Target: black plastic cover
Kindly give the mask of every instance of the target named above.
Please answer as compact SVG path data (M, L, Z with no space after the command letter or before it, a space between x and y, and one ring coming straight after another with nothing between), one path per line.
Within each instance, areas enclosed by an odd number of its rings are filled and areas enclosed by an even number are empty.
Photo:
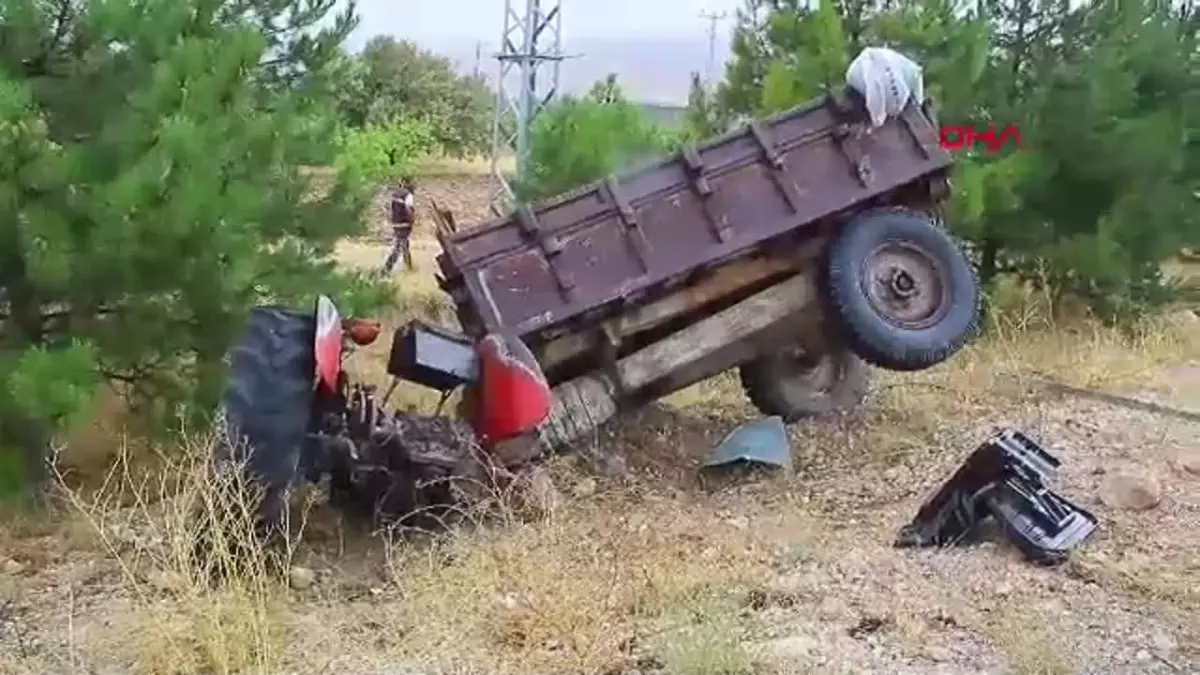
M465 336L415 319L398 328L394 334L386 370L392 376L444 392L474 381L477 377L478 364L473 342Z
M1040 564L1057 564L1063 561L1068 551L1083 541L1095 531L1098 523L1093 515L1051 491L1046 485L1060 465L1059 461L1018 430L1006 429L998 432L981 445L918 511L912 522L900 529L895 545L902 547L950 546L965 541L979 524L991 517L999 522L1007 538L1031 560Z
M1045 565L1055 565L1064 562L1069 550L1086 539L1097 528L1097 521L1092 514L1048 490L1042 490L1040 494L1032 495L1025 492L1024 487L1007 482L1000 485L986 496L985 501L992 515L1000 522L1006 537L1032 562Z

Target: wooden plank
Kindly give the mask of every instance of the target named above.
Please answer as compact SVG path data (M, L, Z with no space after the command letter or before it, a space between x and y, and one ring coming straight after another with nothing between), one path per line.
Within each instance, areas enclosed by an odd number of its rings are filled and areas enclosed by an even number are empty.
M807 307L817 296L814 280L808 275L801 274L787 279L725 310L685 328L666 338L620 360L617 369L623 389L633 391L678 369L690 366L721 348L751 335Z
M618 361L616 370L622 386L614 386L605 373L591 373L554 387L552 412L539 428L539 442L545 450L554 451L565 449L594 431L603 423L616 416L620 408L620 390L631 391L679 370L698 366L702 361L780 321L797 315L818 297L815 281L810 275L797 275Z
M797 260L781 258L749 258L721 268L704 280L684 286L670 295L631 310L605 323L616 336L623 338L654 327L767 278L798 267ZM590 332L574 332L552 341L539 350L539 363L547 370L593 347L594 334Z

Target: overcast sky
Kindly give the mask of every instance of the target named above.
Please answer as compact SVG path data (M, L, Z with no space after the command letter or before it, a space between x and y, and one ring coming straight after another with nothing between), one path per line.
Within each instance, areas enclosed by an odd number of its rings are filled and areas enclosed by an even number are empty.
M584 91L595 81L614 71L628 93L639 100L667 103L684 103L692 71L704 73L708 64L708 22L700 17L700 13L726 13L728 18L717 23L716 58L718 75L725 58L734 13L743 0L561 0L563 53L573 57L563 62L561 89L568 92ZM454 60L462 72L474 69L476 45L481 47L480 71L493 77L498 68L495 55L503 28L504 0L357 0L361 23L349 43L356 50L372 36L384 34L414 41ZM524 0L517 0L519 13L524 11Z
M677 37L703 35L707 23L698 16L702 12L728 12L731 16L742 0L560 0L564 39L567 43L576 38ZM473 40L497 41L502 29L504 0L359 0L358 5L363 20L358 32L366 36L389 33L420 41ZM514 0L521 12L524 7L524 0Z

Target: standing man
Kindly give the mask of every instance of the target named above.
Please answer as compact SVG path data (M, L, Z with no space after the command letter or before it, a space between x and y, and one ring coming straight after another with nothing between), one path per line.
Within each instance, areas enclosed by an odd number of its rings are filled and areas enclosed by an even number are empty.
M413 190L415 186L412 180L408 178L402 178L397 188L392 191L390 215L390 220L393 230L393 241L392 246L384 263L382 271L384 275L391 274L398 259L402 256L406 269L410 271L415 270L410 248L410 239L413 227L415 214L415 200Z

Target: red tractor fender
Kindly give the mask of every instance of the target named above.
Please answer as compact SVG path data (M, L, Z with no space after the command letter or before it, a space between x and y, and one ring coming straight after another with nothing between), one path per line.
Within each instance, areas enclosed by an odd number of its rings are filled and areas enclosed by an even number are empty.
M317 387L323 386L332 393L338 390L342 365L342 360L347 338L356 346L368 346L376 340L380 332L380 325L378 321L358 318L342 318L338 309L331 299L322 295L318 297L316 309L316 328L314 338L314 351Z
M343 341L343 328L340 314L331 299L322 295L318 297L316 309L316 329L314 337L314 351L317 383L324 386L330 391L337 391L340 372Z
M474 388L475 410L471 423L484 447L532 432L549 416L552 404L551 389L533 354L521 340L489 333L476 344L478 360L478 378Z

